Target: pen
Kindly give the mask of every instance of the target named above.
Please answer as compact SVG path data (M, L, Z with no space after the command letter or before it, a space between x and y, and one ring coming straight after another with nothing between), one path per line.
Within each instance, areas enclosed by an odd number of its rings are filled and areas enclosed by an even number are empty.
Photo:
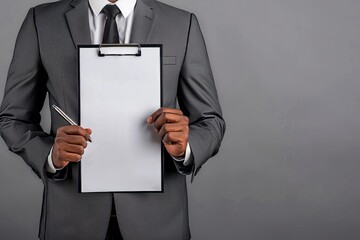
M71 125L78 126L80 126L74 122L70 117L57 106L56 105L52 105L52 106L57 113L66 121ZM89 142L92 142L91 138L89 135L88 138Z

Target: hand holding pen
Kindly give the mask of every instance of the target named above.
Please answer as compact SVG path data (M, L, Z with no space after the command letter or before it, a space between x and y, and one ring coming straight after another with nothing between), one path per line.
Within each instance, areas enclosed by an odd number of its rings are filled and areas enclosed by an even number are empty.
M81 159L87 146L87 141L91 141L90 136L92 132L91 129L85 128L85 129L79 126L58 107L54 105L52 106L59 115L65 119L70 125L58 128L54 144L52 151L52 160L55 167L59 169L63 168L69 164L69 162L79 162Z

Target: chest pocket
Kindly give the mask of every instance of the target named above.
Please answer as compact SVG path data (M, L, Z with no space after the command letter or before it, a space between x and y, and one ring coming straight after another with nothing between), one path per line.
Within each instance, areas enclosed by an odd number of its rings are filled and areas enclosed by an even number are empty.
M163 59L163 65L176 65L176 56L164 56Z

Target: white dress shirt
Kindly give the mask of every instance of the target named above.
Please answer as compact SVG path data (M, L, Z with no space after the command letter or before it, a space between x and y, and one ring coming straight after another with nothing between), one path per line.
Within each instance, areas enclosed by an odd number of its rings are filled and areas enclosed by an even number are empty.
M116 5L120 9L121 13L116 16L116 21L118 29L119 35L120 43L124 44L128 44L130 40L132 27L133 19L134 8L136 4L136 0L121 0L111 4L108 0L89 0L89 22L92 44L101 44L102 42L104 29L105 27L106 18L105 14L101 12L104 7L109 4Z
M106 19L105 13L100 13L104 7L109 4L117 5L121 12L121 13L116 16L116 21L118 29L120 43L128 44L130 40L131 34L132 25L134 16L134 9L137 0L120 0L115 3L111 3L107 0L89 0L89 7L88 11L91 40L93 44L101 44L102 42ZM189 143L187 145L185 156L183 159L173 157L174 160L181 162L183 161L184 166L192 165L194 161L193 157ZM47 161L45 168L47 172L56 173L56 170L62 170L54 167L52 160L52 152L53 148L51 148Z

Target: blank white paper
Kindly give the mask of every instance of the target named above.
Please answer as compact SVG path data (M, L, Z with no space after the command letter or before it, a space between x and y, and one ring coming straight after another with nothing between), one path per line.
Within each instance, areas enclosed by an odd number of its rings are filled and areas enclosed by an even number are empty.
M162 153L161 141L153 127L148 125L146 121L147 117L161 106L161 57L160 47L142 47L142 56L112 56L98 57L98 48L79 48L80 105L80 116L81 126L91 128L93 132L91 136L93 142L88 144L81 162L81 192L123 192L162 191Z

